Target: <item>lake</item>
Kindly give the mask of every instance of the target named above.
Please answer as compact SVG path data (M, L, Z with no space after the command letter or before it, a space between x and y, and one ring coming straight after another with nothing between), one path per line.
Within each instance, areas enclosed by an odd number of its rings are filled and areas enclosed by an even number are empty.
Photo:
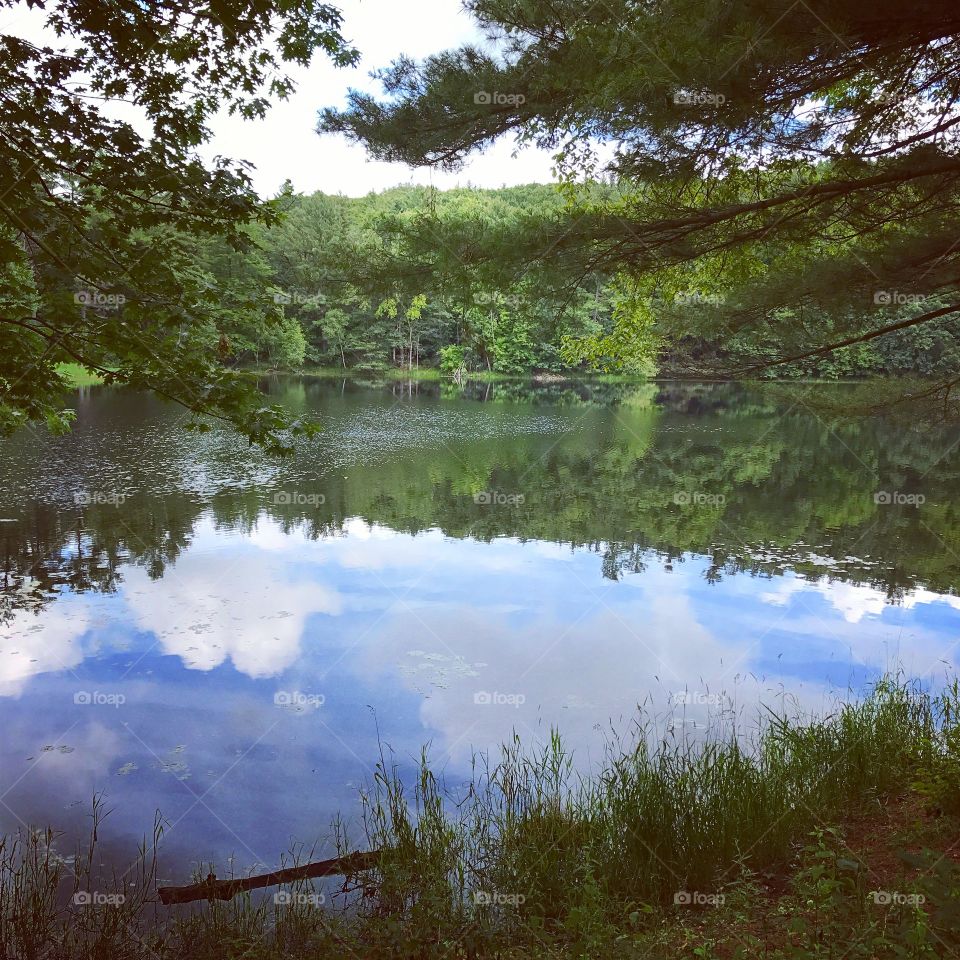
M558 727L584 770L598 765L610 735L628 733L640 703L668 730L695 732L717 722L753 723L757 700L786 709L818 710L895 668L933 683L957 664L960 639L960 527L953 496L960 470L960 431L882 419L835 421L813 406L812 396L846 388L806 385L782 391L718 384L427 384L293 377L264 380L263 389L292 410L319 414L325 431L281 462L226 432L187 433L184 413L151 397L95 387L76 395L76 429L64 438L29 429L0 444L0 518L4 571L0 647L0 828L51 823L70 839L86 831L93 794L102 792L112 813L102 833L107 856L124 861L160 811L167 820L162 877L184 881L198 861L213 861L219 873L273 865L294 840L329 851L330 821L339 810L359 847L359 792L382 754L409 772L424 746L452 792L469 777L471 756L513 736L535 746Z

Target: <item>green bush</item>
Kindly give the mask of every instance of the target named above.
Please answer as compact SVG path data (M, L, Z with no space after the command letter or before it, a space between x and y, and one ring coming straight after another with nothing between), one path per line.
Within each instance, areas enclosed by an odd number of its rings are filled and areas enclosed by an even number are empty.
M439 364L441 372L452 375L465 366L465 348L460 345L450 345L441 348L439 352L440 362Z

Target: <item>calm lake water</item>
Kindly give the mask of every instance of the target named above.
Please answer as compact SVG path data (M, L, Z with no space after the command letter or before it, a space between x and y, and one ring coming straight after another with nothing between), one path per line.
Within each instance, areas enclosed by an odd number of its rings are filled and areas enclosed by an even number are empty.
M321 415L325 433L287 461L274 461L227 432L185 433L182 412L148 397L96 387L77 397L77 428L66 438L29 430L0 445L0 528L4 572L0 651L0 830L49 823L72 837L86 829L93 793L104 793L109 807L106 855L124 859L160 810L168 821L163 876L183 881L200 859L239 869L274 865L292 840L326 844L335 811L355 824L361 789L383 749L408 771L424 744L452 790L469 775L471 749L489 749L515 733L533 746L558 726L584 768L600 762L605 736L628 729L638 703L682 729L700 730L710 717L749 719L757 701L814 710L896 666L935 683L960 657L960 521L953 501L960 467L960 432L873 419L838 423L811 409L803 388L781 395L722 385L385 385L289 378L263 384L279 403Z

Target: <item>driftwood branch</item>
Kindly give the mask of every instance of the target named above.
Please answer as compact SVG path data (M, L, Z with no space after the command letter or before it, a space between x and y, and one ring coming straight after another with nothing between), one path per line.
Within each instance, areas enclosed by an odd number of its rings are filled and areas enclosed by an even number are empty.
M377 865L381 855L381 850L365 852L355 852L345 856L301 865L246 878L219 880L212 873L202 882L186 886L157 888L160 902L165 905L184 903L200 900L228 900L242 892L274 885L321 877L352 873L370 869Z

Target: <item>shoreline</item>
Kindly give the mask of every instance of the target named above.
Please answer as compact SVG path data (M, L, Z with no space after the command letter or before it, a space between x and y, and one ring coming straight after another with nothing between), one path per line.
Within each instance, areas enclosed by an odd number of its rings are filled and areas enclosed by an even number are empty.
M379 859L347 872L344 896L299 880L256 902L247 892L231 900L163 911L156 905L157 851L162 843L162 820L120 884L97 873L96 833L106 834L95 800L93 844L70 861L53 851L57 840L51 830L5 838L0 849L2 939L20 956L173 958L338 956L389 957L719 957L834 957L825 947L860 941L865 951L852 956L937 956L960 938L949 912L960 897L960 854L955 850L960 811L960 688L955 680L935 696L915 684L887 678L823 718L767 714L748 750L727 735L695 744L667 740L645 747L642 737L609 756L602 773L584 781L575 776L558 734L541 752L526 752L518 738L504 745L499 760L478 763L467 797L452 805L424 754L415 784L402 784L389 757L382 754L364 798L366 835L361 843L336 831L339 848L380 849ZM65 909L55 899L73 887Z

